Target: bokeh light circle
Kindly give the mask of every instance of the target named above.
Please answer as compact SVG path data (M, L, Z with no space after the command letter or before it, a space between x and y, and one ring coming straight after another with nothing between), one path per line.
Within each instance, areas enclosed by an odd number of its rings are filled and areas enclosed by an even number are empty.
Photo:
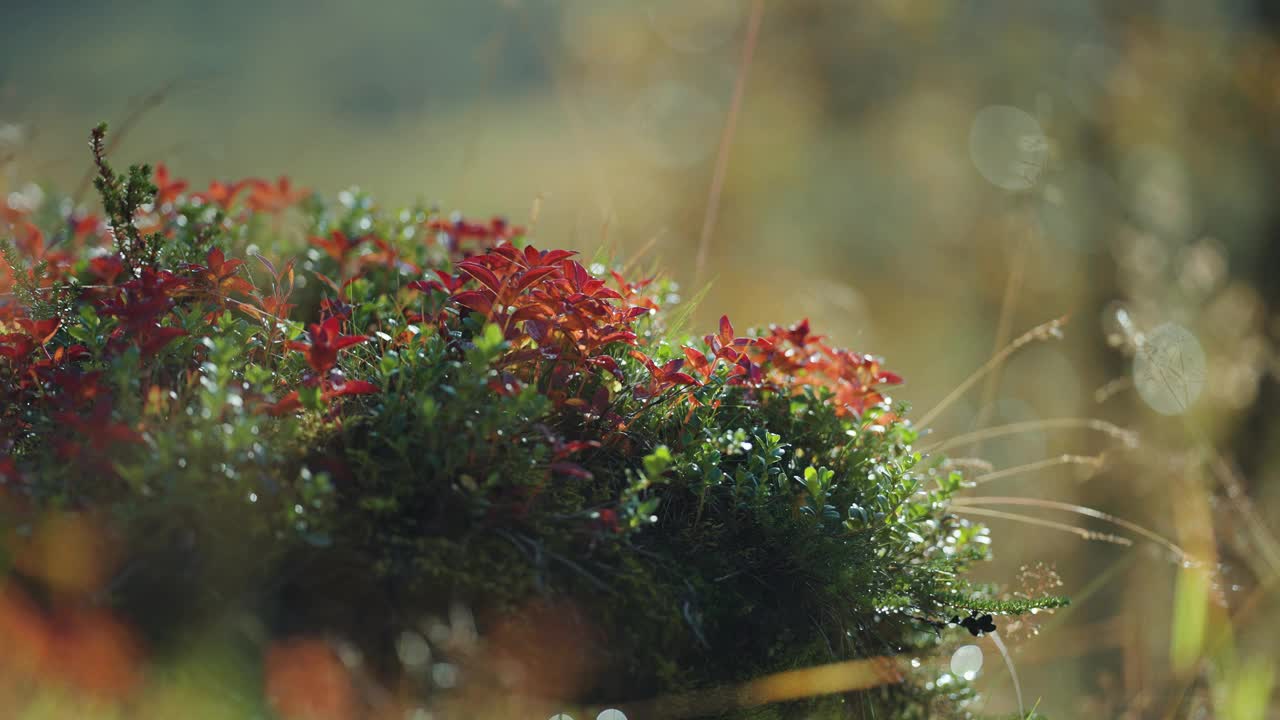
M612 708L604 710L598 714L596 720L627 720L627 716L620 710Z
M1142 398L1154 411L1166 415L1177 415L1187 411L1203 390L1206 377L1206 358L1202 347L1195 335L1185 328L1174 323L1166 323L1146 334L1137 348L1133 369L1135 387Z
M950 661L950 669L953 674L966 680L973 680L981 670L983 663L983 653L977 645L965 645L958 648L953 654Z
M989 106L978 112L972 123L969 138L969 150L972 161L981 175L994 185L1005 190L1018 191L1033 188L1046 164L1048 153L1048 141L1038 121L1027 112L1013 106Z
M403 631L397 640L396 647L397 654L402 664L411 668L417 668L425 665L431 660L431 651L427 640L420 634L410 630Z

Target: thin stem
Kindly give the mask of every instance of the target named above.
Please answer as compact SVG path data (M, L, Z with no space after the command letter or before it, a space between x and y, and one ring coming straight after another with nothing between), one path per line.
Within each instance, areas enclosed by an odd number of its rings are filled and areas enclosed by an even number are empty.
M947 458L941 467L948 469L959 469L970 468L985 473L994 471L994 467L992 463L982 458L977 458L960 457L956 458Z
M955 498L951 501L952 505L965 507L989 505L1031 506L1064 511L1099 520L1133 532L1170 551L1181 561L1199 564L1188 552L1167 538L1133 522L1081 505L1057 501L1033 498L997 496L997 497Z
M1102 456L1088 456L1065 454L1059 456L990 472L972 479L973 485L980 485L1007 477L1069 464L1092 466L1095 470L1101 467L1104 461Z
M727 172L730 153L745 92L747 78L756 48L765 5L764 0L754 0L751 9L740 64L724 129L721 135L714 173L709 192L708 202L701 231L695 266L695 279L700 284L704 277L711 239L718 219L720 200Z
M1222 455L1212 448L1208 448L1206 452L1210 455L1212 471L1226 491L1227 496L1242 518L1262 556L1269 568L1272 576L1280 575L1280 544L1259 515L1255 506L1248 496L1234 467Z
M1019 710L1019 716L1023 718L1027 717L1025 709L1021 685L1014 665L1011 656L1002 640L996 631L989 632L989 635L1002 656L1010 674L1014 687Z
M1133 541L1128 538L1108 533L1104 533L1060 522L1013 513L983 508L971 507L953 507L952 510L957 513L1008 520L1025 524L1068 532L1077 536L1086 541L1096 541L1125 546L1132 546Z
M1096 403L1100 404L1107 401L1112 397L1120 393L1133 388L1133 379L1126 375L1114 379L1097 388L1094 392L1094 399Z
M1069 317L1063 316L1035 327L1017 338L998 352L981 367L967 378L915 424L920 427L926 427L960 397L987 374L1000 366L1003 361L1026 345L1034 342L1062 338L1061 329Z
M942 441L925 449L925 453L938 453L962 444L1041 430L1060 429L1085 429L1097 431L1119 440L1129 447L1137 447L1138 437L1136 433L1100 419L1075 417L1065 417L1021 422L985 428L961 434Z
M1017 296L1022 288L1029 251L1029 241L1021 240L1017 245L1002 301L995 342L991 352L996 352L1007 343L1012 331L1012 325ZM980 427L988 422L998 385L1002 363L997 363L988 376L983 388L977 417L975 425ZM975 456L981 454L980 438L974 440L974 445L968 453Z

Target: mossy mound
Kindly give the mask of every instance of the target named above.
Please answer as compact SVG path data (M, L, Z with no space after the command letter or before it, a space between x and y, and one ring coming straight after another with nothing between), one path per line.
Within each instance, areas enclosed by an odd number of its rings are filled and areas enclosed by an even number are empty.
M118 176L105 164L99 130L94 145L107 221L70 215L55 199L38 208L8 208L0 348L0 475L6 479L5 513L19 529L51 510L90 514L119 537L118 563L77 601L108 605L146 642L157 666L212 627L235 639L230 652L256 658L273 638L328 637L359 653L370 682L430 700L439 712L481 717L502 702L641 703L663 695L668 705L632 705L632 717L674 713L703 693L697 712L739 717L963 717L969 692L964 683L928 687L904 660L938 649L951 619L977 612L1022 613L1060 600L1004 601L963 577L989 551L984 530L947 512L961 479L913 450L917 432L882 391L899 380L874 358L833 347L801 324L739 335L727 318L701 341L683 336L687 311L664 280L631 281L602 261L585 266L566 251L535 249L521 229L499 220L476 224L417 208L388 213L357 192L332 205L281 182L218 183L202 193L142 166ZM861 659L878 671L819 697L781 702L757 681L774 673ZM27 568L13 575L30 592L48 592L49 579ZM366 692L348 708L377 706ZM474 616L480 637L465 637Z

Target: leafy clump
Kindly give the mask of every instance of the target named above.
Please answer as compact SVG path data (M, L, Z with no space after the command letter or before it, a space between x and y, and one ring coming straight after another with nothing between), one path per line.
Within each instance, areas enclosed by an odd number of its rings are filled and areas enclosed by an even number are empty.
M632 280L600 263L584 265L569 251L536 248L519 228L500 219L477 223L416 208L389 214L354 192L332 205L280 182L219 183L192 195L162 167L115 174L104 158L101 127L92 141L106 220L54 217L58 249L44 245L41 217L9 209L4 219L24 253L6 252L0 310L0 455L5 515L19 527L52 510L97 518L119 538L121 560L93 589L158 657L176 652L193 631L244 613L265 624L250 647L275 639L335 636L363 650L373 677L426 691L458 685L438 668L415 675L416 643L465 670L465 685L435 702L479 702L465 688L498 687L492 696L609 704L746 683L771 673L863 658L889 669L839 694L776 704L790 696L746 693L704 711L755 717L892 715L908 718L965 713L965 684L929 684L904 660L935 652L965 616L1022 613L1060 603L1054 598L1004 600L963 575L989 552L985 530L947 512L962 481L913 449L918 432L883 392L901 380L872 357L833 347L804 323L743 334L725 317L701 340L683 337L669 281ZM271 675L270 657L292 656L278 645L266 655L268 692L277 711L290 716L297 675ZM459 642L459 607L478 616L481 641ZM411 630L421 618L455 617L446 632ZM281 229L285 213L305 219L302 244ZM568 648L546 657L547 643Z

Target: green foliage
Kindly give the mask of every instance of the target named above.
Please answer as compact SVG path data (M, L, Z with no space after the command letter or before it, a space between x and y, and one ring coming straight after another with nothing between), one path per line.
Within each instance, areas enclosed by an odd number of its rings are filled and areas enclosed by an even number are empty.
M97 172L94 183L111 226L117 252L135 274L145 267L154 266L159 257L160 234L142 235L135 221L142 208L154 199L157 188L150 181L151 168L145 165L132 165L126 174L117 174L106 161L105 137L108 126L104 123L95 127L91 134L91 146Z

